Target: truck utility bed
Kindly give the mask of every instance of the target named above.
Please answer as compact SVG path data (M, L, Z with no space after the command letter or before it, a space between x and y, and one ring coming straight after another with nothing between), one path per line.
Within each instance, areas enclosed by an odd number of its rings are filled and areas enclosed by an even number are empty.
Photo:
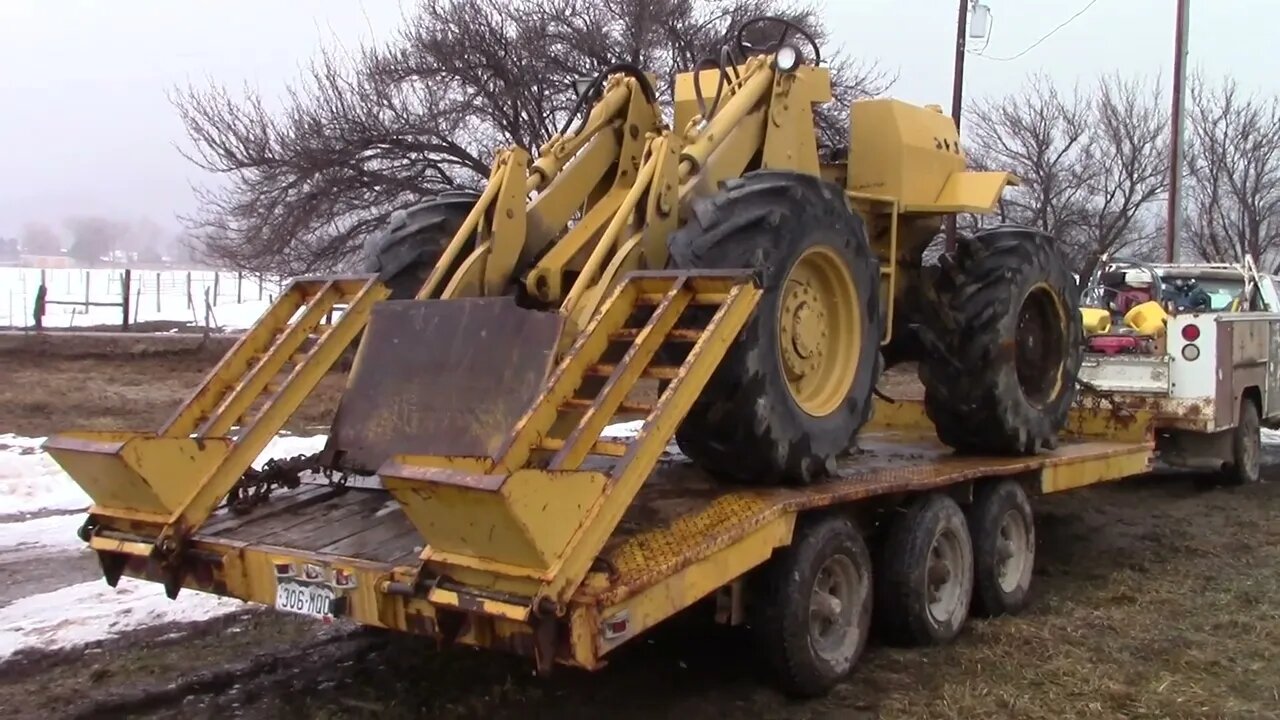
M603 606L615 604L739 541L769 521L786 513L879 496L946 486L979 478L1041 471L1035 483L1040 492L1051 492L1126 476L1146 462L1150 449L1146 442L1073 441L1038 456L1018 458L958 457L934 439L896 432L877 432L863 437L860 452L841 461L839 480L804 488L730 486L710 478L671 447L650 476L608 542L599 560L611 580L602 589L580 591L579 598ZM305 482L293 490L279 491L246 516L220 510L194 535L194 541L208 546L241 547L296 556L319 556L327 561L347 559L386 566L386 570L415 567L424 541L387 491L375 488L338 488Z

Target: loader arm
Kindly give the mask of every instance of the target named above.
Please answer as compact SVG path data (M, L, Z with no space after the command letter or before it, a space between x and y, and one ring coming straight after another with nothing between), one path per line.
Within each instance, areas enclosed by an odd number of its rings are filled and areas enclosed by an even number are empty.
M526 151L515 146L498 152L485 190L447 247L416 298L421 299L501 296L512 291L514 284L522 281L531 297L552 306L560 299L563 275L580 265L583 250L595 239L635 183L642 156L651 134L660 128L660 118L648 77L618 74L608 80L600 100L594 105L579 131L551 138L533 162ZM566 232L569 223L580 210L583 216Z
M697 115L688 118L682 132L660 131L647 144L638 180L622 198L577 279L564 298L560 310L582 328L618 279L632 270L664 268L667 260L666 238L680 224L692 198L714 194L723 180L739 176L758 159L760 169L786 169L818 176L821 171L815 139L813 106L832 100L829 70L806 65L787 73L777 72L772 55L757 55L737 67L701 71L697 85L692 72L676 76L676 105L692 103L700 88L716 87L721 73L731 79L724 84L722 102L708 110L708 116Z

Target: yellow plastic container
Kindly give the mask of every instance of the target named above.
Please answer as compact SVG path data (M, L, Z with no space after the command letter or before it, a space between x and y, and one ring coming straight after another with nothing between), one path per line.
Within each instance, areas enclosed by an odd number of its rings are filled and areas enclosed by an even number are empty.
M1080 309L1082 317L1082 322L1085 335L1101 334L1109 331L1111 327L1111 314L1107 309L1086 307Z
M1143 335L1154 337L1162 337L1165 331L1168 314L1158 302L1149 301L1131 308L1125 315L1125 323Z

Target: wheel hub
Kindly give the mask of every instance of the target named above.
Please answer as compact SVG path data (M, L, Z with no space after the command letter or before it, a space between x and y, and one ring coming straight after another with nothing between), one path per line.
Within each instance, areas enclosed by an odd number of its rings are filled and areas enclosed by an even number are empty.
M1004 592L1010 593L1017 589L1028 561L1028 534L1021 515L1014 511L1008 511L1001 520L996 541L995 551L999 585Z
M784 324L784 356L788 370L797 378L815 372L823 360L828 334L826 311L818 301L815 290L809 285L793 283L784 306L784 318L789 318Z
M961 592L960 565L963 556L958 539L949 532L944 531L936 537L930 551L925 575L927 590L929 614L939 623L946 623L955 612L961 601Z
M851 630L858 620L855 616L859 600L866 591L863 579L851 560L843 555L834 555L827 560L818 571L812 587L809 606L809 626L810 636L816 650L823 654L835 654L850 642Z
M1019 311L1014 349L1014 364L1019 383L1024 394L1033 405L1042 405L1050 401L1061 388L1067 345L1063 335L1067 322L1064 312L1056 296L1048 286L1041 284L1032 289L1025 298Z
M836 409L844 399L854 379L860 343L859 305L851 274L842 259L829 248L819 246L809 249L795 263L782 290L781 303L778 319L779 351L788 386L797 404L811 415L822 416Z

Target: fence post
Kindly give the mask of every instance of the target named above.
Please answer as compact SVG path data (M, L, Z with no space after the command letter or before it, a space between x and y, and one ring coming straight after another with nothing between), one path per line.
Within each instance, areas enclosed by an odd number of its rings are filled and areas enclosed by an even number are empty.
M242 296L243 271L237 271L236 288L236 303L240 305L243 301Z
M127 332L129 330L130 318L131 288L131 271L128 267L123 270L122 283L122 330Z
M220 280L221 272L214 271L213 296L212 301L214 306L216 306L220 290Z
M140 278L140 282L136 291L136 297L134 305L134 314L133 321L135 325L138 321L139 312L141 303L141 298L143 287L145 283L144 279Z
M156 310L157 314L162 312L161 302L162 290L161 272L156 272Z
M191 271L188 271L186 277L186 291L188 306L194 313L194 301L192 293L192 275Z
M89 270L84 270L84 276L85 280L84 285L85 289L84 310L87 313L89 309L90 293L90 284L91 276Z
M47 293L47 286L44 284L42 276L42 281L37 290L33 315L35 327L38 331L43 329L43 318L45 311L45 301Z

